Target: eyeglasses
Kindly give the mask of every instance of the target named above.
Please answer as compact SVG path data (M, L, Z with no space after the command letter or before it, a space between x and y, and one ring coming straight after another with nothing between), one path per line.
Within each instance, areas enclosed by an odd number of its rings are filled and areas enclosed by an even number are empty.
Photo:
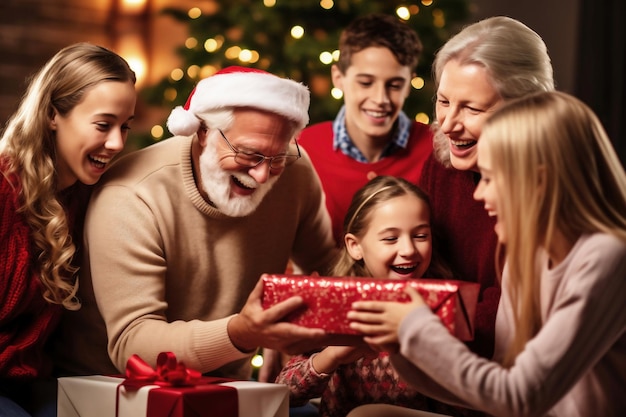
M296 140L294 140L298 154L297 155L281 154L269 157L259 153L241 151L235 148L228 140L221 129L217 129L229 147L234 153L234 161L240 165L251 168L255 167L261 164L266 160L269 160L270 169L275 170L281 170L297 161L302 156Z

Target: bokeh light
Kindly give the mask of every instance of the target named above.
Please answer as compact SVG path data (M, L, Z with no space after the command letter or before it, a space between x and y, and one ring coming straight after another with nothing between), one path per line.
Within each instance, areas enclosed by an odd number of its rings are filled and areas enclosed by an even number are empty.
M297 26L293 26L290 32L292 37L295 39L301 39L304 34L304 29L302 26L296 25Z
M184 75L184 74L183 70L179 68L176 68L172 70L170 74L170 78L175 81L178 81L182 79Z
M201 9L197 7L193 7L188 11L188 15L191 19L195 19L199 18L202 14L202 13Z

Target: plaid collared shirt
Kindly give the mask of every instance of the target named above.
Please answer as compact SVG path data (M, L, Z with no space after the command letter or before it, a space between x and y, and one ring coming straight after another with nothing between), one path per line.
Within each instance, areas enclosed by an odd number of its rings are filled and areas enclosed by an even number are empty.
M345 121L345 104L340 110L333 123L333 130L334 138L333 145L334 149L340 149L344 154L361 163L367 163L369 162L351 140L348 134ZM381 155L381 159L390 155L397 150L405 148L407 144L410 135L411 121L405 113L401 111L395 124L392 140L388 143Z

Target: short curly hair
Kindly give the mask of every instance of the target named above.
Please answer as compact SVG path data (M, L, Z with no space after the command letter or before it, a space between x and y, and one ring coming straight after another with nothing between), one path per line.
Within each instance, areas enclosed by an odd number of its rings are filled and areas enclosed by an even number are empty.
M385 47L391 51L400 64L407 66L413 71L416 67L423 48L422 44L416 32L405 23L394 16L376 13L358 17L347 26L340 36L339 45L340 56L338 63L338 67L342 73L345 73L351 64L352 55L370 47Z

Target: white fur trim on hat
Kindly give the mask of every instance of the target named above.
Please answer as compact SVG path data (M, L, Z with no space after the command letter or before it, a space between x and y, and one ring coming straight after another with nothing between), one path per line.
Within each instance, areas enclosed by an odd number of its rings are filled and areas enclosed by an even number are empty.
M214 110L236 107L250 107L268 111L281 115L297 123L298 130L304 128L309 122L308 110L310 101L309 89L302 84L292 80L279 77L267 72L255 69L240 67L229 67L212 76L202 80L196 86L185 107L176 107L171 113L167 122L168 129L175 135L189 136L196 132L200 125L199 115Z

